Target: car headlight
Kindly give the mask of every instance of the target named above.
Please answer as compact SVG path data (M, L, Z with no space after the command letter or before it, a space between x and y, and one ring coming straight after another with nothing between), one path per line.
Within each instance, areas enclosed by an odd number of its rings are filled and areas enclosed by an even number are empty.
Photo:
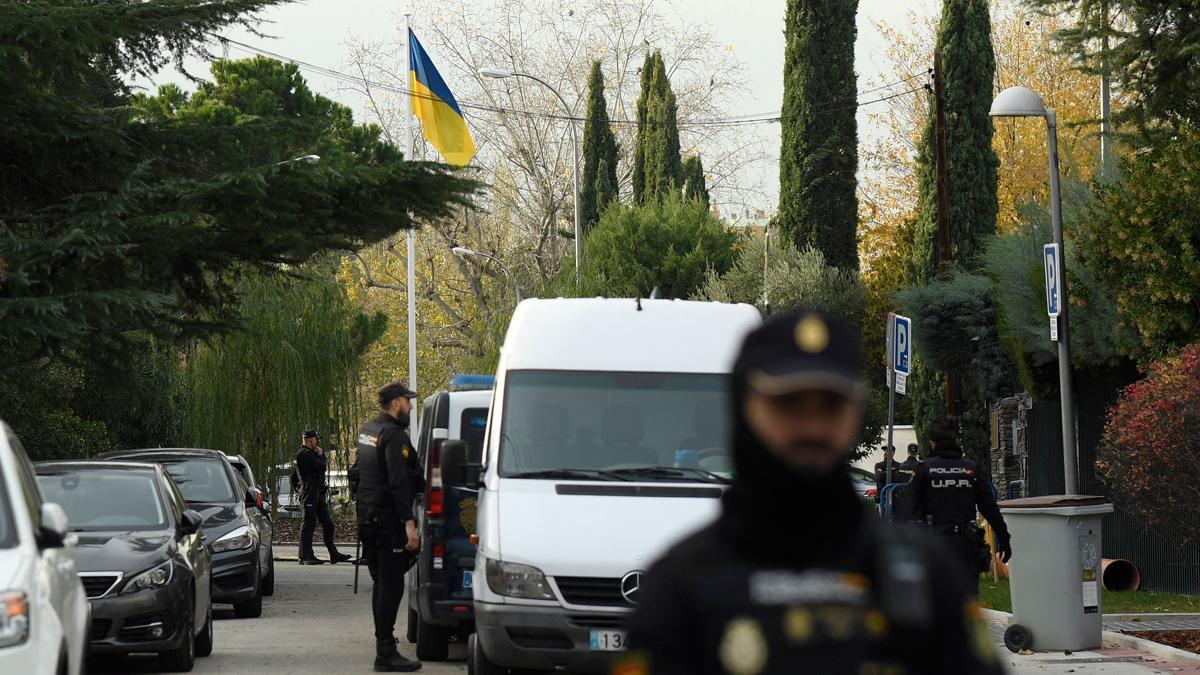
M162 587L168 584L172 578L173 568L171 561L168 561L139 574L126 583L123 592L134 592L142 590Z
M30 619L30 607L26 593L13 591L0 593L0 648L14 646L25 643L29 637Z
M219 553L227 551L247 549L253 546L255 542L254 536L248 526L242 526L228 533L221 537L211 545L211 553Z
M486 563L486 573L488 586L494 592L500 595L509 597L542 600L555 600L554 595L543 572L535 567L488 559Z

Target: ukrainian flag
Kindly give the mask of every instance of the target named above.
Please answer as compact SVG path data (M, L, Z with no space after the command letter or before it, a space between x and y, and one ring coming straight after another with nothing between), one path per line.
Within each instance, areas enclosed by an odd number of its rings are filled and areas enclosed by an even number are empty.
M408 34L409 42L409 80L414 114L422 120L425 139L438 149L448 163L457 166L467 166L477 151L470 135L463 115L453 95L421 44L411 29Z

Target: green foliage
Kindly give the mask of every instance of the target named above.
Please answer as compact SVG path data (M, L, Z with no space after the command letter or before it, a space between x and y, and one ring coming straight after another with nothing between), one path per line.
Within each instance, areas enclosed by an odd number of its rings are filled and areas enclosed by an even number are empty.
M1143 362L1163 357L1200 338L1200 216L1196 208L1200 198L1200 160L1195 152L1200 142L1200 126L1183 125L1174 137L1159 137L1149 150L1122 161L1123 181L1099 187L1095 203L1082 221L1078 239L1083 259L1113 295L1121 326L1136 332L1137 341L1123 341L1118 345L1122 352ZM1078 312L1071 315L1073 324Z
M987 0L944 0L937 41L943 64L945 133L946 137L951 255L956 265L962 269L976 271L981 267L979 258L988 239L995 233L997 212L998 159L993 149L993 125L990 115L995 75L995 58L991 38L991 24ZM936 276L938 267L938 242L934 126L936 117L931 111L917 157L917 171L919 178L919 208L910 281L923 284Z
M1077 25L1057 34L1061 47L1078 58L1082 69L1097 76L1108 69L1116 89L1131 98L1113 117L1119 123L1128 122L1140 132L1150 132L1164 124L1173 127L1183 124L1200 125L1200 7L1192 0L1031 0L1031 4L1048 13L1069 14L1078 17Z
M656 286L665 298L688 298L701 286L709 269L724 272L734 263L736 235L699 200L685 200L675 195L669 195L661 201L655 200L639 206L613 203L584 242L581 292L584 297L600 295L611 297L647 297ZM562 277L573 280L574 271L565 265Z
M683 179L677 118L677 104L661 53L657 50L648 56L642 72L642 96L638 102L638 130L634 164L634 202L640 204L662 199L666 195L676 191L682 186Z
M690 199L700 199L706 206L710 206L710 198L706 183L706 179L703 164L699 155L690 155L682 161L682 191L685 198Z
M820 251L810 248L799 250L789 241L776 237L765 240L762 234L748 233L738 239L738 258L726 272L710 270L695 298L709 301L752 304L765 314L800 308L819 308L854 326L862 326L867 304L867 292L856 272L829 265ZM887 415L887 389L878 387L873 370L868 366L864 375L871 390L866 404L863 433L860 439L860 450L878 443L886 427ZM869 347L864 344L864 355Z
M855 112L857 96L854 62L858 0L788 0L785 22L786 36L780 167L779 222L786 236L800 248L815 247L836 267L858 269L856 230L858 219L857 186L858 142Z
M604 91L604 82L600 61L594 61L588 85L589 98L583 135L583 162L580 201L580 217L586 231L593 227L609 204L617 198L617 144L609 122Z
M187 394L187 436L197 447L208 447L246 455L257 474L265 476L270 466L289 460L305 427L320 430L327 448L345 461L354 440L361 413L360 378L363 354L384 331L387 318L381 313L366 315L357 310L328 270L321 266L298 270L297 276L249 274L238 282L239 312L247 318L240 330L197 344L189 355L185 379Z
M1048 211L1042 206L1030 202L1018 208L1024 225L1008 234L994 238L987 246L983 259L986 273L992 279L1001 340L1005 350L1016 364L1024 386L1040 398L1058 395L1057 347L1049 338L1049 329L1045 306L1045 281L1043 271L1042 246L1053 238ZM1074 238L1066 242L1066 268L1071 306L1070 331L1073 364L1077 369L1113 367L1137 341L1136 333L1121 325L1111 290L1101 282L1093 266L1086 264L1080 255L1080 248ZM1072 233L1088 227L1086 215L1091 203L1089 188L1076 180L1063 183L1063 215L1065 228Z

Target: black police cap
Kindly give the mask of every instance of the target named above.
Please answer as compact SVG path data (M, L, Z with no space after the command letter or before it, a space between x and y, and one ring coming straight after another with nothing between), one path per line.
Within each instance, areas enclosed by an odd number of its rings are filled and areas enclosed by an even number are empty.
M414 391L408 388L406 384L402 381L396 381L383 386L377 393L377 401L381 407L387 407L394 399L402 397L407 398L415 398L419 395Z
M860 338L858 332L846 323L820 310L800 310L785 313L772 318L747 335L734 367L734 375L753 391L768 396L781 396L806 391L828 391L859 400L866 394L860 379Z
M306 439L316 438L320 438L319 434L316 430L312 429L306 429L303 433L303 438Z

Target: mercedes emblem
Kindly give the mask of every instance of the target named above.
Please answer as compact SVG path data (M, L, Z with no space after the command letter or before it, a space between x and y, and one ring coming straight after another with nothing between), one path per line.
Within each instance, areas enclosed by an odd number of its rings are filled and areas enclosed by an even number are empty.
M621 581L621 594L629 604L636 605L638 601L643 572L639 571L634 571L625 575Z

